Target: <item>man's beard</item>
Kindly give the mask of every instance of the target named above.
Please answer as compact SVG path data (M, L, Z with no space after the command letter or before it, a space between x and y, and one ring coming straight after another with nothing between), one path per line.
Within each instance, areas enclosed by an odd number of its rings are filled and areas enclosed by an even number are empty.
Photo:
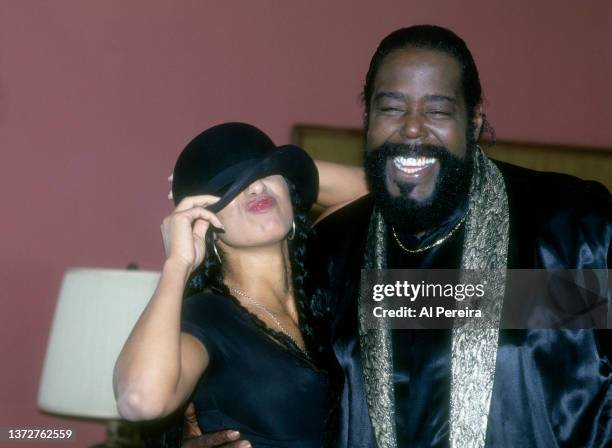
M466 203L472 178L473 166L472 154L474 149L473 143L468 142L465 158L459 158L442 146L421 144L417 145L395 144L387 142L377 148L367 150L364 159L364 166L368 182L376 203L388 223L399 227L403 231L409 233L415 233L435 228L450 218L454 212ZM393 196L388 192L386 168L388 160L397 156L412 157L426 157L437 158L439 165L439 171L431 197L423 201L418 201L410 198L410 193L416 185L411 183L397 184L401 194Z

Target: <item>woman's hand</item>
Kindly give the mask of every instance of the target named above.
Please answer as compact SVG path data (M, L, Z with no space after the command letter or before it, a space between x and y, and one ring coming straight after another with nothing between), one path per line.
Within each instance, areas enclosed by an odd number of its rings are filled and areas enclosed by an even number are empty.
M162 222L161 229L167 261L178 263L186 268L189 275L201 264L205 256L205 238L210 225L220 229L224 229L223 225L216 215L205 208L218 201L218 197L206 195L187 197L178 204L173 213L166 217Z

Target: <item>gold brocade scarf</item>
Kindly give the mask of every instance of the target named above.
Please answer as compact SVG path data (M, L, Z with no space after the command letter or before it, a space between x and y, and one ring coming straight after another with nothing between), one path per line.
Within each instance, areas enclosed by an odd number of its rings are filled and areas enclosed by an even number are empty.
M488 310L484 314L493 318L482 324L479 319L468 319L455 322L452 336L450 418L450 436L451 448L484 448L494 378L500 319L504 293L507 258L509 221L508 204L504 181L498 169L478 147L474 152L474 173L471 184L461 265L461 270L473 270L486 271L486 282L492 294L486 306ZM360 344L367 403L377 442L378 448L396 448L394 391L392 377L393 369L391 333L383 319L377 319L379 328L366 330L367 296L363 290L359 299L359 323ZM363 270L378 270L386 268L386 226L380 212L375 208L370 222L363 265Z

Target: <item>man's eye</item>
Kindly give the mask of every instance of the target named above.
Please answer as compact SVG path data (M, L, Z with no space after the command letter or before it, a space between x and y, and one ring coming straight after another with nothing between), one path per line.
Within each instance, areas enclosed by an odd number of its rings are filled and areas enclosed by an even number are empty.
M432 110L428 112L430 115L439 116L450 116L451 114L451 112L443 110Z
M398 108L400 107L387 106L383 106L385 107L381 107L378 109L382 112L402 112L402 109Z

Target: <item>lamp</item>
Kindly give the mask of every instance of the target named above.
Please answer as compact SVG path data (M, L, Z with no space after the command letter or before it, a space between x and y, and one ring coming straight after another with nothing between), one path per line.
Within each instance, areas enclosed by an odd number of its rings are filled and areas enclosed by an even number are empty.
M108 438L105 447L138 446L138 433L135 426L122 421L118 413L112 387L113 368L120 351L136 321L150 299L158 283L160 273L131 270L83 269L77 268L67 270L64 276L51 330L38 396L38 407L45 412L62 415L107 420Z

